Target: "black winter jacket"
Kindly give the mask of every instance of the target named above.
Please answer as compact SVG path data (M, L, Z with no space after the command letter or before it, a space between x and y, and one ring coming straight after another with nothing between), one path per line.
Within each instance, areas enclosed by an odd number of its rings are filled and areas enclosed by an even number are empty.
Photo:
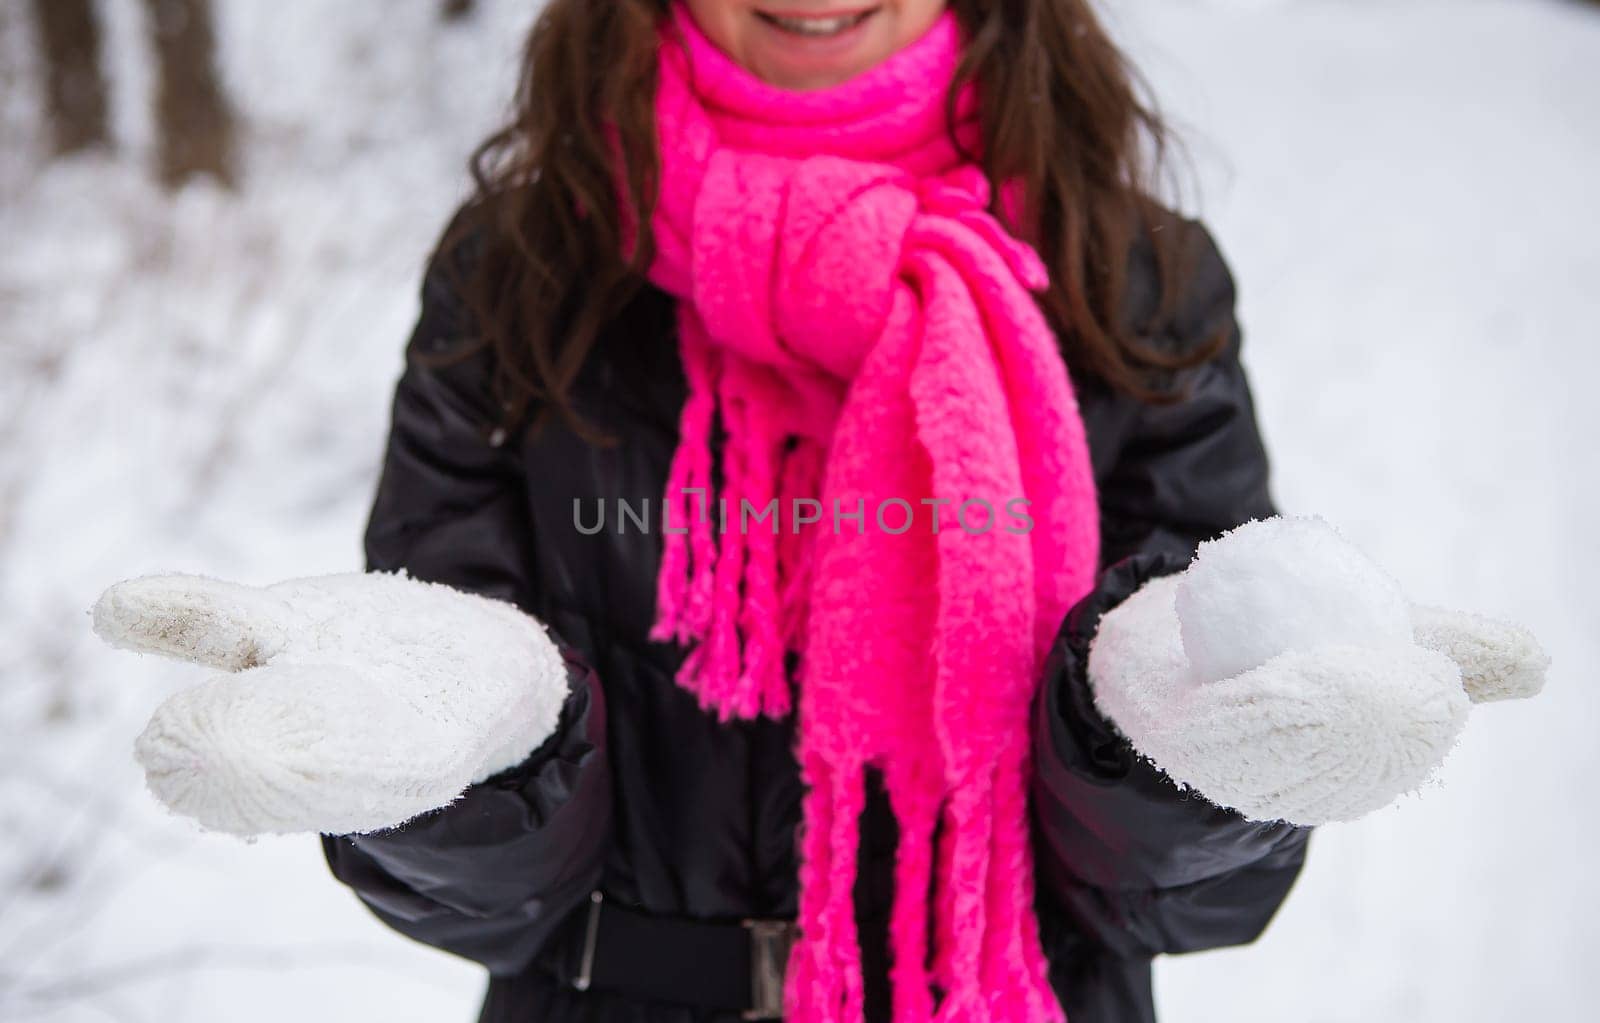
M583 535L574 525L574 502L657 501L663 492L686 386L675 354L673 300L651 288L613 318L576 389L583 415L623 441L614 447L592 447L560 423L510 437L494 430L488 350L443 368L435 363L473 334L450 271L461 249L435 257L424 280L421 311L394 401L391 436L364 544L370 570L397 570L512 601L554 628L568 657L572 689L557 732L523 764L472 788L457 802L385 833L322 839L332 870L386 923L410 937L482 963L490 973L483 1023L731 1023L738 1015L637 1000L601 991L579 992L557 979L593 888L612 902L658 915L715 920L795 916L797 889L796 831L802 795L791 720L720 723L673 682L681 651L650 640L660 537L633 529ZM1174 311L1148 332L1153 344L1187 346L1229 331L1223 354L1179 375L1187 396L1175 405L1146 405L1085 380L1076 380L1100 492L1105 567L1097 590L1068 614L1039 687L1034 718L1037 769L1032 804L1037 864L1037 907L1053 983L1073 1023L1152 1021L1151 962L1154 955L1246 943L1258 937L1300 872L1309 831L1284 824L1255 824L1184 793L1137 755L1095 711L1085 677L1086 652L1100 616L1152 576L1181 570L1201 540L1272 510L1267 465L1239 355L1232 277L1209 235L1197 222L1174 221L1194 259ZM883 925L891 897L895 826L880 788L869 778L857 890L870 1023L887 1019ZM1129 323L1145 323L1159 306L1158 277L1147 242L1130 253Z

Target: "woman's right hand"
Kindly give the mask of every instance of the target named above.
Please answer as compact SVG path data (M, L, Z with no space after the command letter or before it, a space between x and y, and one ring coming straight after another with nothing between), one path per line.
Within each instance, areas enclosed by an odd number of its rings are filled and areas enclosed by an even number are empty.
M522 762L554 732L570 687L564 658L543 625L508 603L393 573L348 573L290 580L263 588L189 575L156 575L110 586L93 608L94 631L111 645L176 658L224 672L163 702L134 746L151 790L169 808L211 829L241 835L305 832L343 834L386 829L453 801L469 786Z

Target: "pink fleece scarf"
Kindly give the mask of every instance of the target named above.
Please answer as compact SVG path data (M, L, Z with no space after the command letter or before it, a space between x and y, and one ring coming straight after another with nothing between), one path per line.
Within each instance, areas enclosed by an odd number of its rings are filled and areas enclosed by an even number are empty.
M1091 588L1098 556L1097 507L1083 425L1057 343L1029 293L1048 286L1043 262L987 212L990 190L980 168L962 159L948 136L944 102L962 47L961 27L949 11L918 41L864 74L821 92L793 92L764 84L716 49L677 3L662 30L656 119L663 175L651 227L659 249L649 277L678 299L681 356L690 389L667 490L668 519L654 637L692 647L677 681L723 718L789 713L791 667L799 690L798 758L807 787L801 836L800 935L788 967L787 1018L798 1023L855 1022L862 1014L861 964L852 897L866 766L880 767L900 830L890 931L894 1021L920 1023L936 1015L946 1021L1061 1021L1034 920L1027 781L1031 763L1029 712L1043 657L1067 608ZM958 135L969 150L979 143L977 96L970 86L958 98ZM798 524L793 498L820 501L799 511L819 522ZM725 437L714 462L713 424ZM755 516L778 498L777 518Z

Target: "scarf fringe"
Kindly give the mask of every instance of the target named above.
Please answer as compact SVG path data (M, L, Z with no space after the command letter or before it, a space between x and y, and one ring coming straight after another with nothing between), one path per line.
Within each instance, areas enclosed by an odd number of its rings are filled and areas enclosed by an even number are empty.
M801 835L801 862L800 937L792 948L786 976L785 1019L812 1023L862 1019L863 984L853 896L858 823L864 804L863 765L857 762L833 762L813 751L803 755L802 771L807 787L803 809L805 823Z
M1066 1023L1065 1015L1048 981L1047 964L1030 916L1034 890L1026 824L1026 763L996 763L948 792L942 810L944 825L936 846L933 834L942 809L925 798L926 784L909 769L887 768L887 790L899 827L889 934L893 1023ZM792 951L785 994L785 1018L796 1023L859 1023L863 1009L863 977L854 901L860 816L864 808L864 763L809 752L803 761L806 824L801 836L800 938ZM933 887L935 947L929 968L929 884Z
M680 415L680 439L672 459L664 500L664 547L658 580L657 615L649 637L658 641L675 641L688 647L704 637L711 610L710 568L715 558L715 546L706 517L710 507L711 433L716 411L714 393L718 361L710 345L700 342L701 332L691 309L685 304L680 306L680 354L689 392Z
M657 592L657 618L650 635L657 641L675 641L690 648L675 680L722 720L786 716L793 706L785 654L799 649L803 633L811 547L806 531L790 523L790 496L817 493L822 457L815 443L801 443L790 449L791 437L775 429L769 416L749 414L750 402L763 400L763 384L753 369L721 359L699 332L703 329L687 304L680 307L680 333L689 395L680 416L680 439L669 474L666 496L672 530L666 532ZM719 416L725 428L720 480L713 481L712 432Z
M892 1023L921 1023L933 1017L934 1001L930 986L933 976L928 967L930 907L929 893L933 880L934 835L939 815L939 805L921 795L931 789L926 776L932 770L916 763L898 771L892 766L888 769L887 788L901 837L897 849L889 938L891 949Z

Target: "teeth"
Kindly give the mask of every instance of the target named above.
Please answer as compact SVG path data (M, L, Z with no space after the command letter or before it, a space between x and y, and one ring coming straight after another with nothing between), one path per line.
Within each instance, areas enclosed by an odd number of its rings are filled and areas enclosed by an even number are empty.
M869 12L861 12L855 14L827 17L783 17L775 15L763 15L771 22L786 31L809 36L824 36L836 34L852 27L866 17Z

